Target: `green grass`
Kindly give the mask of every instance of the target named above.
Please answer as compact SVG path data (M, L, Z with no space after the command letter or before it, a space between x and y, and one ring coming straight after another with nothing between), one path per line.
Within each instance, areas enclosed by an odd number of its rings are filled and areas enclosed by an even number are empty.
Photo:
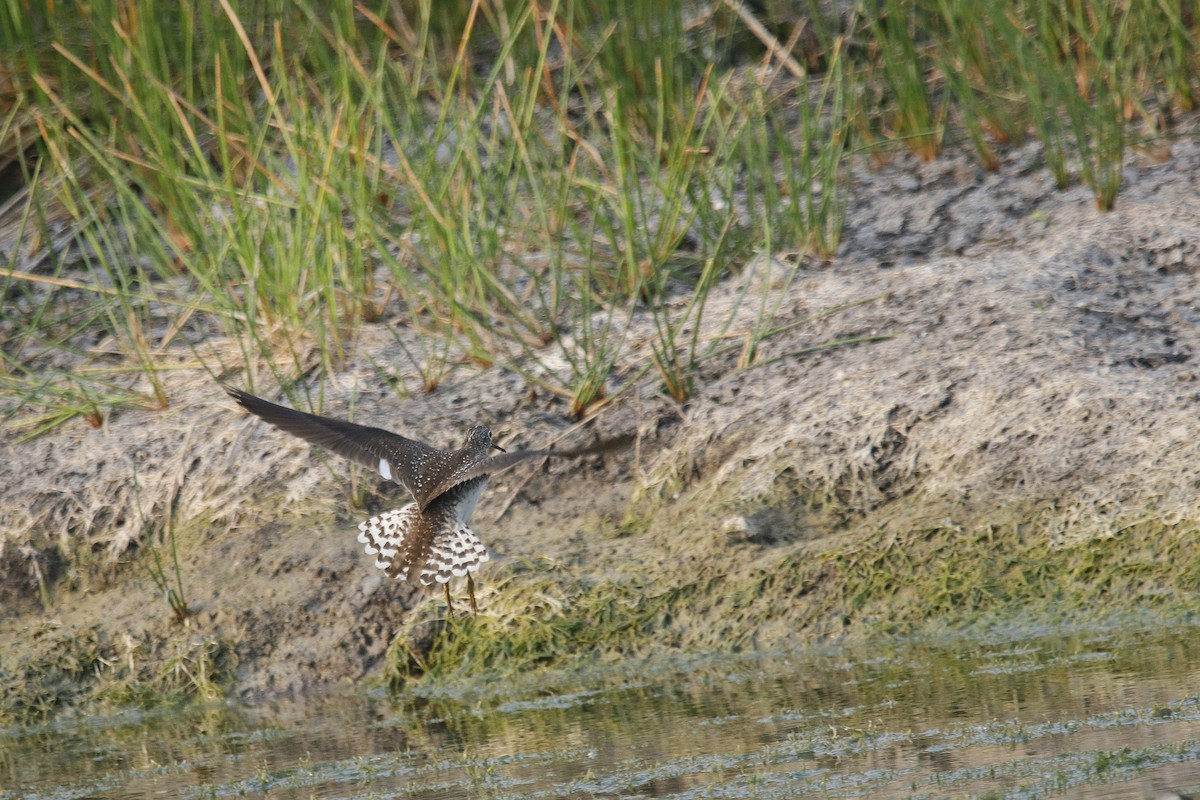
M782 287L765 280L730 304L710 302L721 281L759 264L782 264L785 286L801 262L835 255L843 226L848 158L884 158L901 146L928 160L961 140L987 168L997 168L1004 145L1035 135L1060 186L1083 180L1104 209L1115 203L1133 120L1156 136L1200 94L1196 10L1191 4L1033 2L979 5L960 0L877 0L847 19L822 17L815 3L805 20L763 18L764 28L810 68L805 80L786 73L740 15L722 12L712 25L696 25L650 1L565 0L539 5L480 2L451 10L429 1L328 7L305 0L278 0L235 10L229 3L172 6L104 0L89 5L5 2L0 11L0 71L7 79L0 109L0 155L22 171L28 192L16 207L11 261L0 269L6 337L0 356L0 415L33 437L80 415L95 425L114 407L170 405L173 369L272 376L282 383L347 365L365 326L418 332L405 364L380 369L402 391L433 391L455 365L496 365L517 372L578 417L642 381L681 402L694 394L703 363L738 340L740 369L755 365L761 341L777 333ZM649 341L627 335L633 312L653 323Z
M186 622L191 614L179 561L176 525L173 513L167 521L166 545L169 550L170 564L164 563L163 545L159 544L151 545L146 571L171 613L173 621L181 624Z

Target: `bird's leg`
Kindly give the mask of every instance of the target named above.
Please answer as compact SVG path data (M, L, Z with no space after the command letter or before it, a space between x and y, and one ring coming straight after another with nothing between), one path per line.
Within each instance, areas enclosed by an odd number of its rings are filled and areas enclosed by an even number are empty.
M478 610L475 596L473 579L470 573L468 571L467 578L467 587L472 613L477 616Z
M448 615L453 615L453 608L450 595L448 582L443 584L446 603L447 603Z

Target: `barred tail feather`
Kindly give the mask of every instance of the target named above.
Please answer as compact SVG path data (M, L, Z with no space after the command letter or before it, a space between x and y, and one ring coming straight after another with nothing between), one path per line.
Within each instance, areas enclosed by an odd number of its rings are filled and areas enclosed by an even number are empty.
M387 511L360 524L358 539L368 554L376 556L375 565L400 581L416 579L424 586L448 583L451 579L475 572L480 564L490 559L486 548L470 528L456 520L445 530L432 532L429 518L424 518L414 502L401 508Z
M421 585L445 584L455 577L461 577L478 570L480 564L489 560L490 556L486 548L470 528L462 524L456 524L452 530L437 537L430 548L430 554L420 574Z
M390 510L369 519L359 525L358 541L363 544L367 554L376 556L375 565L397 579L403 581L408 579L411 565L424 557L428 546L415 530L418 512L415 502L401 508Z

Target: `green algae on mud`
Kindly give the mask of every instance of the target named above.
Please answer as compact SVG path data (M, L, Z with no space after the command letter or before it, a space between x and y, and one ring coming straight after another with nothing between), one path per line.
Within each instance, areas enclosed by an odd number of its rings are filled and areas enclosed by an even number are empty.
M223 639L189 635L125 637L117 639L94 627L65 633L46 626L28 632L31 639L39 640L32 651L17 658L0 658L0 721L12 724L34 724L49 720L69 709L90 713L98 709L145 709L174 706L194 700L208 701L221 698L232 685L236 666L235 644Z
M1121 618L1186 621L1199 612L1200 539L1194 526L1135 525L1109 536L1055 546L1026 522L1010 522L969 533L956 526L923 530L882 542L846 541L846 546L821 550L796 546L754 558L751 569L737 569L729 558L719 559L727 568L693 562L672 573L594 581L569 572L507 579L496 599L481 616L431 628L428 620L416 621L392 642L386 668L387 681L395 688L422 674L439 679L517 673L541 667L560 667L592 659L608 660L641 655L666 646L685 652L738 652L836 639L871 640L959 629L983 632L1016 616L1048 625L1086 624Z
M980 634L1016 616L1049 624L1082 624L1123 617L1184 621L1194 616L1200 572L1200 539L1194 526L1133 525L1110 536L1055 545L1027 519L968 530L950 525L885 538L847 535L818 542L755 544L735 539L719 547L698 533L695 551L683 558L675 541L663 553L650 546L656 535L617 535L613 543L645 538L635 560L626 554L619 565L571 565L545 560L508 560L488 577L487 595L477 617L461 614L447 620L440 600L427 598L402 615L387 636L386 656L365 677L404 692L419 685L455 685L493 678L616 663L669 649L681 653L736 653L838 640L874 640L967 628ZM0 716L15 723L48 719L68 707L152 706L189 697L210 698L237 689L238 669L273 657L274 644L252 626L233 629L196 620L189 626L163 626L160 632L121 637L99 625L68 633L48 624L30 634L35 646L9 653L0 663L3 679ZM166 605L152 611L166 620Z

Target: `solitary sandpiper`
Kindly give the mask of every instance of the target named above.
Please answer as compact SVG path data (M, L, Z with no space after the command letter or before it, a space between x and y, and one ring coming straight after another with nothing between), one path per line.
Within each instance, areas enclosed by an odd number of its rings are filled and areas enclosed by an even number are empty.
M449 589L450 578L465 576L472 611L478 613L472 575L489 556L487 550L468 524L491 474L529 458L551 455L574 456L611 449L626 442L615 440L600 446L570 451L534 450L507 452L494 442L491 431L485 426L471 427L461 448L442 450L379 428L369 427L286 408L226 385L225 389L240 406L280 429L379 472L384 479L397 482L409 491L415 501L373 517L360 524L358 539L390 578L418 582L424 586L442 584L448 608L452 610Z

